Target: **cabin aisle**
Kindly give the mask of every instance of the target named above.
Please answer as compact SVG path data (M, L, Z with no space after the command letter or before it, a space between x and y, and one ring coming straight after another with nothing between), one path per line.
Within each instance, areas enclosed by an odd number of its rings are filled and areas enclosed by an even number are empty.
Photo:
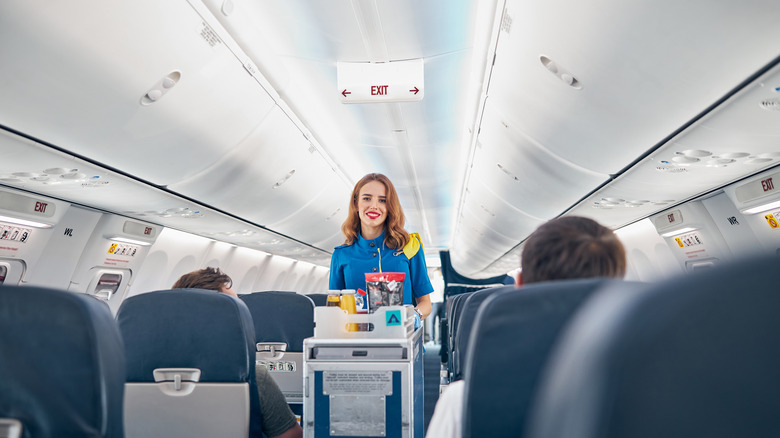
M441 363L440 350L440 344L434 344L429 342L425 344L425 352L423 357L424 377L424 428L427 434L427 428L433 413L435 405L438 399L439 393Z

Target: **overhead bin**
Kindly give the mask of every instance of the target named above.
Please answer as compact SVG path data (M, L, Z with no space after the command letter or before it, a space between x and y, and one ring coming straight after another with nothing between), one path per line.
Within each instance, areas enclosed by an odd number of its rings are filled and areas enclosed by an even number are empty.
M158 185L165 185L187 178L216 161L249 134L273 106L273 101L216 34L186 2L160 2L144 0L127 3L97 3L81 0L39 8L25 1L4 2L0 25L5 40L13 42L4 45L3 58L15 62L4 62L0 77L3 86L0 119L7 126L71 152L122 170ZM174 159L160 159L160 150L179 150Z
M228 154L195 177L183 182L169 186L172 190L295 238L309 242L325 240L339 230L346 214L351 187L341 179L280 108L275 107L263 123Z
M521 242L541 223L560 214L581 198L584 190L592 190L608 180L609 176L584 169L553 154L507 122L503 115L495 111L486 110L469 180L466 189L466 199L462 206L460 222L456 225L455 236L451 249L453 266L465 275L475 276ZM484 258L478 262L474 257L474 246L484 253ZM503 240L501 244L493 244L481 234ZM476 223L468 227L468 215L473 215Z
M508 0L506 4L486 106L505 112L515 127L546 146L551 152L584 167L603 173L615 173L633 161L776 57L780 30L775 26L777 6L772 0L754 1L750 3L691 1L668 8L652 3L630 3L610 0L597 9L588 4L562 1L535 2L533 6L518 0ZM579 90L560 79L564 71L579 82ZM735 17L750 26L735 25Z
M535 217L549 219L559 214L582 197L583 191L597 187L609 179L608 175L590 171L565 160L545 148L514 126L508 124L501 113L486 110L472 171L467 189L478 182L482 183L498 196L517 209Z
M172 228L279 255L294 255L299 259L325 266L329 264L329 253L323 252L269 231L166 192L44 146L23 137L0 130L0 155L8 160L0 160L0 183L21 189L57 198Z
M569 213L591 217L609 226L619 227L673 205L695 197L771 167L780 165L780 112L768 110L762 106L763 102L777 97L777 93L770 84L780 85L780 66L776 66L771 70L665 144L640 163L572 209ZM649 186L653 187L651 199L647 197Z
M531 216L508 205L480 182L472 181L462 211L462 215L456 226L457 234L450 251L452 264L456 271L468 276L482 276L483 270L517 245L535 230L545 220ZM519 268L519 262L509 269Z

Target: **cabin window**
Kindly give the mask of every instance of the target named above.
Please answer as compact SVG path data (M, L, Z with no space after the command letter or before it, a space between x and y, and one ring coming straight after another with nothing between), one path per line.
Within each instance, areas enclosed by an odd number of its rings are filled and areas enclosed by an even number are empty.
M99 279L92 294L97 297L108 301L118 290L122 280L122 274L118 273L103 273Z

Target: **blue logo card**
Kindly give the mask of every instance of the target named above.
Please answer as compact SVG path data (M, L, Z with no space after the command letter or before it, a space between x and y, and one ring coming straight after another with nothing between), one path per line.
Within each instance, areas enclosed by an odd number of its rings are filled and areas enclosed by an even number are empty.
M386 325L389 326L394 326L401 325L401 312L398 310L394 310L392 311L387 311L386 314Z

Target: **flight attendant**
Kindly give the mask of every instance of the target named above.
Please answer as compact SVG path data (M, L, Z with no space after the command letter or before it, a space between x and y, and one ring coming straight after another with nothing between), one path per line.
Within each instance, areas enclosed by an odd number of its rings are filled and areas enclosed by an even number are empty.
M404 229L405 217L395 189L390 180L383 174L373 173L365 175L355 186L350 197L348 217L341 227L345 237L345 244L335 248L331 260L329 288L333 290L366 288L365 274L372 272L405 272L404 289L404 304L414 305L414 309L423 320L431 313L432 308L429 294L434 290L428 275L423 249L418 235L409 233Z

